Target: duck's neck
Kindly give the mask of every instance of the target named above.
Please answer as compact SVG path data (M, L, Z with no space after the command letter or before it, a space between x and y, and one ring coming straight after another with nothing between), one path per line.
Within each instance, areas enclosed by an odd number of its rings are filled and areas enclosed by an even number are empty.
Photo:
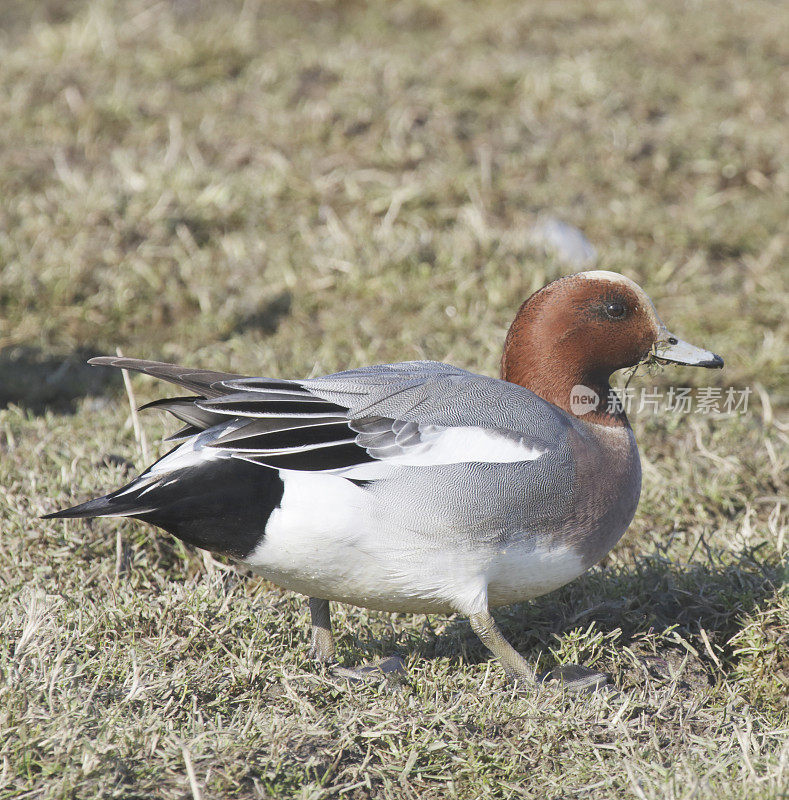
M583 421L607 426L623 427L630 425L616 393L609 384L610 373L603 367L591 367L588 362L588 355L559 337L549 340L544 337L537 337L530 326L520 324L517 317L507 336L501 362L501 378L529 389L542 398Z

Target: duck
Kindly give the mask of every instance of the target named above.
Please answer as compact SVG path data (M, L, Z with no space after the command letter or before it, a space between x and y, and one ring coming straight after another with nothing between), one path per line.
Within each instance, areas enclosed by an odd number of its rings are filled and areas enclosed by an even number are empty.
M521 305L506 335L498 379L435 361L410 361L370 366L304 379L255 377L117 356L91 358L89 364L137 371L175 384L192 394L156 400L142 407L166 410L184 424L172 438L176 446L129 483L105 495L51 514L47 518L131 517L158 527L193 546L234 559L275 584L308 597L311 622L311 657L321 664L336 664L330 602L392 612L461 614L512 680L527 687L535 684L535 669L504 637L491 610L545 595L583 575L615 546L635 516L641 489L641 463L634 433L610 378L615 372L650 362L722 368L723 358L670 334L643 288L623 274L595 269L561 277L536 291ZM554 676L570 691L600 687L607 676L579 665L565 665Z

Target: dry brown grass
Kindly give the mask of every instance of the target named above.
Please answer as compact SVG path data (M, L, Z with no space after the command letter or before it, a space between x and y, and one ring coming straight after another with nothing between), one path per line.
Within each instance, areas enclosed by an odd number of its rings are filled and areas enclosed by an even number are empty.
M0 799L88 797L517 798L786 798L789 784L789 603L785 590L787 214L786 63L789 17L780 2L582 2L398 3L47 0L3 4L0 42L0 577ZM722 374L675 370L635 378L635 386L753 386L749 412L744 416L634 415L646 475L640 510L628 537L606 563L564 590L497 616L516 647L544 666L579 659L612 672L621 693L580 699L510 690L463 620L337 609L341 659L349 663L400 651L412 672L406 685L351 688L314 670L306 660L306 607L302 599L212 562L139 524L99 519L94 524L42 522L38 515L123 482L131 463L142 466L121 383L79 366L86 355L116 351L256 374L303 375L366 363L427 357L494 374L505 329L522 298L569 268L535 244L530 231L547 214L580 226L597 248L601 266L624 272L643 284L674 331L725 356ZM161 389L141 378L134 384L141 403ZM149 418L148 439L159 442L165 423Z

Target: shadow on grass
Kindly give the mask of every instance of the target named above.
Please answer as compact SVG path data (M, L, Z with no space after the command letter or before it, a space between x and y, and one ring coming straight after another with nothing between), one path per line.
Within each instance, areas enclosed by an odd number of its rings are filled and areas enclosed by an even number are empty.
M65 413L74 413L77 400L86 397L98 397L119 391L122 387L122 377L118 371L94 369L85 362L97 352L82 350L65 355L51 355L32 347L14 347L0 351L0 409L12 403L42 414L47 409Z
M238 319L232 329L232 335L242 334L250 330L257 330L266 335L273 335L277 330L282 320L291 313L293 299L290 292L285 291L278 294L259 308L246 314Z

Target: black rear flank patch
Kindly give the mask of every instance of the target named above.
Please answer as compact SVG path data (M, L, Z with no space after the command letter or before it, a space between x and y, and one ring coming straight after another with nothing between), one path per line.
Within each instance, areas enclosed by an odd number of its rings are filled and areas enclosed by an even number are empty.
M236 458L209 461L163 477L166 485L152 489L139 498L132 497L128 499L151 509L143 513L133 513L128 515L162 528L185 542L207 550L241 559L247 558L264 538L266 526L273 511L280 506L284 490L284 483L275 469L265 469Z

